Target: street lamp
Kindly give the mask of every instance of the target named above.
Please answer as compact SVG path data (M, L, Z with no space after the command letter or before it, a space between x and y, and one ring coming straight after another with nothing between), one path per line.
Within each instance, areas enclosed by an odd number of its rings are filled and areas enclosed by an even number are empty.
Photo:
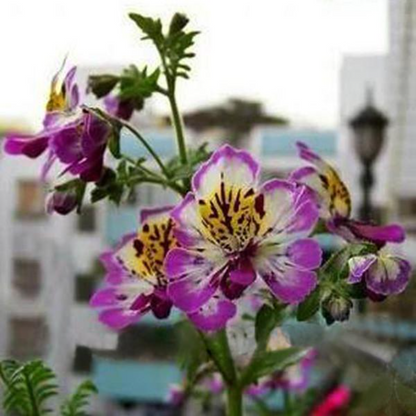
M362 204L359 211L359 216L361 220L368 221L372 219L371 191L374 184L373 166L375 161L379 155L385 140L385 132L389 122L387 117L379 110L374 106L371 91L368 95L367 102L364 108L360 111L350 120L349 124L352 130L355 150L362 165L362 171L360 179L360 183L363 195Z

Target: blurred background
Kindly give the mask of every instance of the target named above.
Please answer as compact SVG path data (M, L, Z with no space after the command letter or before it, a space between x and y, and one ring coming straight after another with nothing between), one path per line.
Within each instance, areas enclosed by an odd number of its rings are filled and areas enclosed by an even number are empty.
M0 37L2 60L0 71L0 138L11 131L33 132L40 127L50 81L67 53L69 62L78 66L78 83L85 92L88 74L118 72L127 64L157 62L151 47L139 42L139 33L126 16L130 10L168 19L177 10L189 15L192 27L199 31L191 80L182 82L177 96L183 108L189 146L207 142L212 150L225 141L252 151L264 167L264 176L284 177L300 165L294 143L302 140L339 168L351 191L356 215L379 222L400 221L406 228L408 239L399 252L415 262L416 241L416 0L230 0L222 2L195 0L71 0L1 0L0 5ZM202 414L196 404L182 411L172 407L167 401L170 383L180 383L183 377L175 355L188 344L178 329L179 316L173 314L168 321L155 321L150 317L118 335L101 327L87 302L104 273L97 259L100 253L138 225L137 215L140 208L175 202L175 195L149 185L141 186L126 205L117 208L109 204L87 205L80 216L46 216L44 202L48 187L38 179L42 162L0 156L0 358L11 357L23 360L41 356L57 371L64 394L82 380L91 377L101 392L93 404L94 416ZM412 381L416 380L416 357L413 353L416 342L416 287L414 281L403 295L366 307L348 323L325 329L313 324L289 328L295 344L314 344L321 353L315 379L322 382L336 376L361 393L354 415L416 415L416 399L411 390L397 389L391 367ZM166 160L175 154L175 146L166 103L155 99L132 121ZM134 157L148 156L127 134L123 137L123 151ZM324 235L321 241L328 254L337 247L337 241Z

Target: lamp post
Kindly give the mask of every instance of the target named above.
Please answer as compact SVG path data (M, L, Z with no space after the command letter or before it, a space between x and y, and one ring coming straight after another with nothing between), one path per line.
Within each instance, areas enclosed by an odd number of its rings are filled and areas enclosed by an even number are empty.
M362 203L359 212L360 219L364 221L368 221L372 219L373 213L373 207L371 201L371 193L374 183L373 166L375 161L379 155L385 140L385 132L389 122L387 117L379 110L374 106L371 91L368 95L367 102L364 108L360 111L350 120L349 124L352 130L355 150L362 165L362 171L360 179L360 183L362 191Z

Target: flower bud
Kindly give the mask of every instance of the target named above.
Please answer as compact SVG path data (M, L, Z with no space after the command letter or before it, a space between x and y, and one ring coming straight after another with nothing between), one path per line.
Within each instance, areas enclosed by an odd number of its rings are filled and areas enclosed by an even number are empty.
M78 203L75 189L72 188L67 190L55 190L47 202L47 211L49 215L55 212L61 215L67 215L76 208Z
M351 300L341 297L337 296L333 296L328 299L323 303L322 308L323 315L326 321L329 325L336 321L341 322L348 320L350 315L350 310L353 305Z
M187 16L183 14L179 13L176 13L173 17L171 21L169 30L169 34L172 35L179 32L188 24L189 20Z

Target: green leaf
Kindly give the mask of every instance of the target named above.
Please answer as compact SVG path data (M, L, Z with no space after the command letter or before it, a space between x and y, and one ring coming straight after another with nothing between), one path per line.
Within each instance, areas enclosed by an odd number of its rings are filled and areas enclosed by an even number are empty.
M110 152L115 159L120 159L122 156L120 150L120 136L119 132L113 131L109 139L108 143L108 147Z
M61 412L62 416L87 416L85 409L88 406L90 397L93 395L99 393L95 385L91 381L87 380L80 384L77 388L73 395L64 402L61 407Z
M305 321L309 319L317 313L320 307L321 299L321 292L319 287L311 293L305 300L298 305L297 312L296 316L298 321Z
M3 407L6 412L15 412L22 416L44 416L51 413L48 404L49 399L57 395L57 387L55 381L55 376L51 369L39 360L31 361L24 364L11 360L0 361L0 378L4 386L4 394Z
M151 39L156 45L160 45L163 41L162 26L160 19L154 19L135 13L130 13L129 16L146 36L144 39Z
M269 351L258 354L255 355L250 363L243 372L241 378L241 385L246 386L255 382L260 378L275 372L280 371L291 365L296 363L306 354L307 350L299 348L292 347L290 348L274 351Z
M261 307L256 316L255 323L255 336L258 346L266 347L270 334L277 325L281 319L281 312L266 304Z
M92 91L95 96L99 99L109 94L116 86L120 79L118 76L110 74L103 74L101 75L93 75L89 76L88 83L88 91Z

